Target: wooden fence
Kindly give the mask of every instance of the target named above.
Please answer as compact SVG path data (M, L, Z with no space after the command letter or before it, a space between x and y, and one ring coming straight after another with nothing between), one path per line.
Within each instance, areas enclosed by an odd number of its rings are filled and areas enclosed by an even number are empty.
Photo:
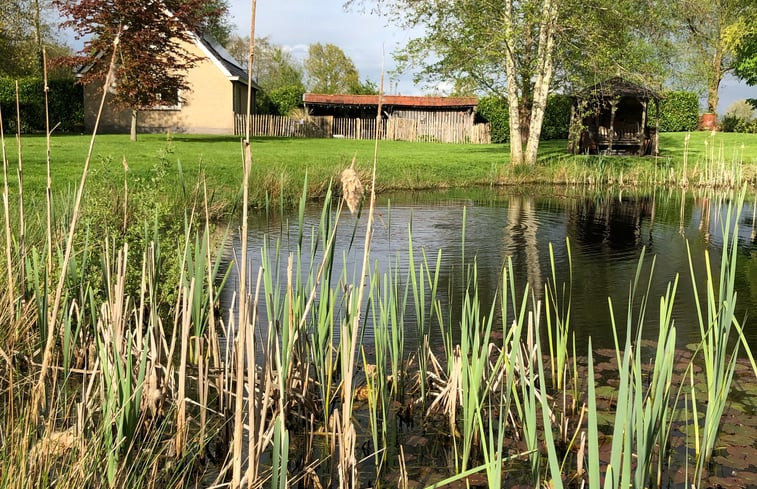
M456 143L489 144L491 140L489 124L472 124L472 116L459 117L454 114L440 114L435 117L393 117L381 120L380 139L411 141L424 141ZM299 119L282 116L253 114L250 118L250 136L336 138L371 140L375 138L377 122L375 118L364 119L354 118L335 118L331 116L313 117ZM245 114L235 114L234 130L236 135L245 135Z

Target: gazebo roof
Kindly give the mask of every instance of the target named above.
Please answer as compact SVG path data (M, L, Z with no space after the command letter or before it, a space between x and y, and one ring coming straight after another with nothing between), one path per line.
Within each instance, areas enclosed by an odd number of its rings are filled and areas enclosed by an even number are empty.
M644 99L652 99L659 100L663 98L659 93L647 87L631 82L620 77L614 77L589 87L577 93L576 97L580 99L593 97L602 98L611 98L619 96L624 97L636 97Z

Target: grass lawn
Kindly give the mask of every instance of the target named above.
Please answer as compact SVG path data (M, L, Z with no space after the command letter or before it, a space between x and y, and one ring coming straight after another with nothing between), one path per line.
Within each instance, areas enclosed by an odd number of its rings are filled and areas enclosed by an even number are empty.
M625 182L652 184L667 181L671 173L680 175L685 145L685 133L665 133L660 135L661 154L659 158L572 156L565 154L566 140L542 141L540 149L540 163L532 167L514 167L509 164L509 147L505 145L471 145L380 141L377 189L414 189L496 184L589 182L616 181L622 174ZM218 200L230 202L236 198L241 180L241 147L238 136L175 135L169 140L163 135L140 135L139 142L131 143L126 135L101 135L96 139L89 183L90 188L123 188L123 159L127 161L129 185L147 184L157 178L172 179L170 187L180 191L183 182L190 191L202 169L205 173L209 190ZM356 157L356 167L364 179L369 178L373 155L373 142L338 139L297 139L255 138L253 144L252 203L262 206L267 194L273 202L281 198L290 203L300 195L306 172L310 195L321 195L331 179L338 180L341 171ZM715 161L743 161L743 176L753 182L757 173L757 135L699 132L691 134L688 151L688 178L694 183L715 149ZM54 192L78 185L90 137L61 135L52 137L51 157ZM45 138L40 136L23 136L22 141L25 190L32 198L42 198L45 186ZM12 185L15 186L17 154L14 137L6 140ZM180 163L184 179L178 176Z

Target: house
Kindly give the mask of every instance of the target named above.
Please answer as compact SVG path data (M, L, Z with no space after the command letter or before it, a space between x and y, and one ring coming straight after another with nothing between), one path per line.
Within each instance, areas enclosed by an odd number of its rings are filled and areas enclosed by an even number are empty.
M488 124L473 124L478 101L477 97L438 97L383 95L381 99L382 111L381 137L394 140L452 142L491 142L485 138L488 134ZM379 100L379 95L320 94L307 93L303 96L304 106L308 116L318 119L321 126L334 137L355 137L361 139L369 139L375 136L375 131Z
M185 48L192 54L201 58L186 74L191 90L180 93L177 105L139 110L138 132L154 133L161 132L213 134L240 134L247 108L248 74L233 57L209 35L192 35L192 43ZM100 133L129 133L132 114L127 110L116 111L107 100L100 122ZM85 127L89 130L93 129L99 108L102 88L96 82L84 86L84 109ZM251 106L255 106L255 93L261 89L253 82L253 98ZM80 68L79 75L89 69L91 65Z
M630 82L619 77L615 77L590 87L575 95L572 109L569 142L569 151L575 154L586 153L653 155L659 154L657 129L658 123L650 124L649 111L650 103L654 102L656 106L655 114L659 114L659 103L661 96L649 88Z

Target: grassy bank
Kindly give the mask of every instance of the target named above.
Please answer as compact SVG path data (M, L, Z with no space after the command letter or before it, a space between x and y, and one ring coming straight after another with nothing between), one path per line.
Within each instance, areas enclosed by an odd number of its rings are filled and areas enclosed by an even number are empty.
M661 156L657 158L578 156L566 155L566 141L543 141L540 150L540 163L532 167L511 167L508 162L510 148L506 145L470 145L381 141L377 190L439 188L478 185L534 183L600 183L647 184L679 182L683 173L686 133L665 133L660 135ZM205 172L212 200L222 207L231 208L239 195L241 176L241 146L238 138L232 136L142 135L138 143L129 143L127 135L104 135L97 138L91 183L94 188L123 187L125 157L128 167L128 180L136 185L148 185L160 178L166 179L166 191L180 191L192 186L201 170ZM258 138L253 141L253 157L250 200L253 206L264 207L267 197L272 202L295 203L307 172L310 196L323 196L329 181L338 179L341 170L356 157L356 167L362 177L366 177L373 157L373 142L336 139L288 139ZM688 145L687 178L693 185L706 175L712 160L743 161L743 177L751 182L757 177L757 135L699 132L691 135ZM77 183L88 144L88 136L57 136L52 139L53 185L60 190ZM43 198L45 185L44 137L23 137L25 190L34 198ZM13 146L8 144L9 162L13 168L17 159ZM184 181L175 169L182 166Z
M738 227L728 234L718 273L691 279L706 286L707 295L697 299L702 339L694 355L675 365L675 327L670 313L677 281L662 298L645 296L640 263L628 303L628 323L607 326L625 332L626 342L603 355L607 379L594 377L594 353L571 350L570 284L563 286L554 278L532 286L547 289L544 303L528 293L516 294L512 261L503 264L500 293L491 302L480 299L475 257L456 279L467 286L463 298L453 303L462 319L455 324L443 309L442 250L416 255L410 243L408 269L396 265L383 273L370 267L374 196L367 200L362 272L357 277L338 261L344 250L335 248L336 228L357 225L326 185L357 155L357 170L367 175L372 143L338 140L259 140L253 145L254 161L241 166L241 148L234 138L146 136L134 146L121 136L99 137L82 210L67 190L78 182L87 141L83 136L53 139L52 180L60 195L49 209L24 222L24 208L44 201L44 140L24 138L24 198L17 198L15 180L3 192L4 238L0 260L0 429L0 487L232 487L411 487L405 464L420 454L404 450L423 445L406 430L420 425L445 464L430 472L413 474L414 487L442 487L444 478L484 474L487 487L499 488L515 463L521 466L523 485L559 487L570 483L614 487L660 487L666 482L700 486L707 476L737 366L735 339L742 326L734 311ZM677 158L629 159L562 157L561 142L544 144L544 162L533 169L514 169L505 163L506 147L387 143L380 145L379 188L409 188L515 182L531 179L602 182L638 178L669 180L685 163ZM220 312L218 252L211 239L211 214L232 208L244 180L254 206L299 195L307 172L309 192L323 197L323 221L307 230L300 213L298 252L286 257L272 240L257 271L247 259L247 213L242 213L240 253L231 264L241 272L233 310ZM656 352L642 351L643 313L659 299L662 317ZM726 156L697 157L692 141L690 178L725 169ZM685 449L684 475L669 473L668 460ZM374 329L374 345L363 344L361 329L368 317ZM745 364L738 380L753 381L754 364ZM443 350L429 351L431 335L441 335ZM416 343L404 345L405 330L416 327ZM728 215L724 229L742 219ZM278 271L288 258L286 277ZM602 433L614 431L609 445ZM708 147L721 147L716 135ZM731 191L728 200L744 201Z

